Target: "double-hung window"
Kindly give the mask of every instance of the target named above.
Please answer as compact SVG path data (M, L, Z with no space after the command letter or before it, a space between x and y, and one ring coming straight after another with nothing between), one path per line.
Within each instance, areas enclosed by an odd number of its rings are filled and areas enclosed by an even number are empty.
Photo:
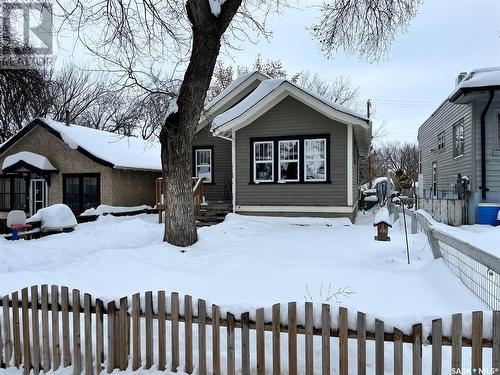
M213 179L212 176L213 172L212 161L212 149L195 149L195 173L196 177L205 179L204 182L211 183Z
M299 140L286 140L284 141L279 141L279 181L299 181Z
M326 138L320 138L316 139L304 139L304 180L308 182L326 181L327 177L326 142Z
M445 131L443 131L438 134L438 150L444 150L445 146Z
M457 157L463 155L464 153L464 123L463 119L456 122L453 126L453 157Z
M262 142L254 142L254 182L274 182L274 165L273 161L274 149L274 145L273 141L266 141Z

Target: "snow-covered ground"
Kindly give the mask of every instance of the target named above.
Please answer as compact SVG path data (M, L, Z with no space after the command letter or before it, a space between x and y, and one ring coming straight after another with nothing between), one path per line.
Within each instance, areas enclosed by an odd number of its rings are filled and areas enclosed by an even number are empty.
M298 301L299 322L303 319L301 305L304 301L323 302L338 289L347 292L325 302L340 304L350 308L350 327L355 323L355 310L366 311L368 328L373 331L373 316L384 320L389 331L395 326L409 334L413 322L424 322L424 338L429 333L431 319L442 315L445 336L450 334L449 313L464 312L464 336L470 336L470 311L487 309L446 267L442 261L433 259L424 234L410 235L411 265L406 264L404 233L399 220L390 231L391 242L375 242L374 213L359 214L355 226L346 219L267 218L229 215L224 223L199 230L199 243L185 250L162 243L163 226L156 223L157 215L126 217L103 216L94 222L79 225L73 233L63 233L31 241L0 242L0 295L28 286L45 283L69 286L107 300L148 290L176 291L220 305L222 314L228 310L237 315L245 311L254 312L256 307L266 307L266 319L273 303ZM321 371L321 337L314 337L314 372ZM349 357L350 373L356 372L356 341L349 340ZM393 344L387 343L385 349L385 373L392 373ZM374 373L374 342L367 342L368 373ZM338 339L332 339L332 372L338 373ZM411 373L411 345L404 345L404 373ZM425 346L423 350L423 372L430 373L431 347ZM450 372L450 349L443 348L443 372ZM287 338L282 336L282 366L286 372ZM485 337L489 337L491 330L491 313L485 313ZM2 375L17 375L22 369L0 369ZM236 363L240 363L239 330L236 334ZM470 363L470 349L464 349L464 364ZM272 339L270 331L266 335L266 348L270 351ZM70 367L54 372L60 375L73 373ZM486 349L484 366L489 367L491 355ZM299 355L299 372L304 371L304 357ZM156 375L159 371L140 370L139 374ZM299 354L305 351L301 338L298 343ZM251 332L251 347L255 348L255 334ZM224 333L221 337L221 349L226 347ZM255 371L255 361L253 356L250 363ZM221 361L225 364L225 353L223 349ZM336 309L332 309L333 319L336 320ZM286 305L282 305L282 314L286 314ZM181 338L181 354L184 344ZM197 333L194 326L195 343Z
M498 257L500 257L500 248L499 244L500 236L500 226L484 225L477 224L469 225L465 225L458 227L453 227L436 221L432 219L431 215L421 210L419 212L423 213L431 223L433 227L449 234L477 247Z
M424 234L410 235L411 265L406 264L405 242L399 221L390 231L391 242L374 242L373 213L359 214L355 226L346 219L270 218L229 215L224 223L199 230L199 242L186 250L162 243L163 226L156 223L157 215L143 215L132 217L102 217L95 222L80 224L74 232L58 234L32 241L0 241L0 295L28 286L45 283L69 286L105 299L113 299L138 292L162 290L173 291L205 299L211 303L234 307L236 313L248 307L268 307L277 302L304 301L323 302L331 294L340 289L348 293L337 296L339 304L383 317L391 317L440 315L477 309L484 310L485 306L449 272L442 260L433 260Z

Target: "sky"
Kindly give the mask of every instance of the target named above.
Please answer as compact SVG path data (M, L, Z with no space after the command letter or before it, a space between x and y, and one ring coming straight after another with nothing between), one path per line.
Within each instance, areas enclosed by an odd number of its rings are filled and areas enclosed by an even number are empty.
M394 140L406 142L416 142L418 128L448 96L454 87L457 73L483 67L500 66L500 0L426 0L419 7L417 16L412 20L406 32L397 34L386 59L375 63L369 63L354 56L346 56L341 50L329 60L322 54L318 43L307 29L315 23L319 12L310 6L323 0L298 0L299 6L295 9L288 9L280 14L272 15L267 25L274 35L268 40L262 38L256 42L241 41L238 49L220 57L226 64L251 66L259 53L263 59L280 60L289 74L302 71L317 73L324 79L334 79L339 75L348 76L355 86L359 86L361 101L371 100L374 110L372 117L374 129L383 128L379 142ZM78 65L85 53L77 50L65 35L58 51L58 62L71 60Z
M450 93L455 85L455 79L459 72L472 70L476 68L500 65L500 0L427 0L420 7L417 16L412 20L406 33L397 35L386 60L373 64L362 61L356 56L347 56L341 51L332 59L326 59L318 45L306 28L314 24L317 13L311 10L287 10L283 15L272 17L268 26L273 32L273 36L269 41L261 40L256 43L242 43L240 51L233 51L230 57L224 57L227 63L242 65L251 65L259 52L266 59L280 59L288 73L306 70L319 74L322 78L333 79L339 75L349 76L354 84L360 87L361 99L365 101L370 99L374 106L373 125L375 129L384 123L383 140L397 140L409 142L416 142L418 128ZM301 2L307 4L310 0Z

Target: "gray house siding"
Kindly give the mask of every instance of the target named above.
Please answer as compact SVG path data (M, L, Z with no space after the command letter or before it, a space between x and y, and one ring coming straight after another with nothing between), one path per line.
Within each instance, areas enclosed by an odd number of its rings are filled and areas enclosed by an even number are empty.
M475 182L473 177L472 162L472 110L470 105L464 104L455 104L445 101L419 129L418 134L419 149L422 151L422 166L423 182L424 196L428 198L433 197L432 184L432 166L435 161L437 165L437 198L453 198L454 190L452 184L456 183L458 173L471 179L472 188L475 188ZM463 156L454 157L453 152L453 125L462 119L464 122L464 152ZM443 131L445 136L444 149L438 149L438 135Z
M231 195L232 171L231 141L226 140L212 135L209 130L209 126L206 126L198 132L196 134L193 141L193 148L206 146L213 148L213 159L212 163L213 173L213 183L205 183L204 188L204 194L207 201L231 201ZM193 176L194 174L194 167L193 169Z
M236 206L254 205L287 206L347 206L347 126L336 122L326 117L304 104L290 97L287 97L248 126L236 131ZM290 183L282 184L268 183L252 184L250 173L250 138L267 137L276 137L300 135L318 135L327 133L330 137L330 158L327 167L330 171L330 183Z
M486 161L487 183L487 187L492 191L500 192L500 147L498 137L498 115L500 112L500 93L497 92L486 116L486 120L485 124L486 128ZM481 154L480 131L480 117L486 104L486 100L483 100L474 102L474 120L477 125L477 129L475 133L475 139L476 145L475 149L476 155L476 176L478 183L478 187L481 183Z

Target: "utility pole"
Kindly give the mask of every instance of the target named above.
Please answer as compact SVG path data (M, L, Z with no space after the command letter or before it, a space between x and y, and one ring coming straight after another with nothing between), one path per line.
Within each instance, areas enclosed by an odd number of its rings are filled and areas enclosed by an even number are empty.
M371 157L372 147L370 143L368 158L368 180L369 178L368 184L369 188L372 188L372 178L373 180L372 173L372 159ZM371 109L371 103L370 99L368 99L367 104L367 115L368 119L370 119Z

